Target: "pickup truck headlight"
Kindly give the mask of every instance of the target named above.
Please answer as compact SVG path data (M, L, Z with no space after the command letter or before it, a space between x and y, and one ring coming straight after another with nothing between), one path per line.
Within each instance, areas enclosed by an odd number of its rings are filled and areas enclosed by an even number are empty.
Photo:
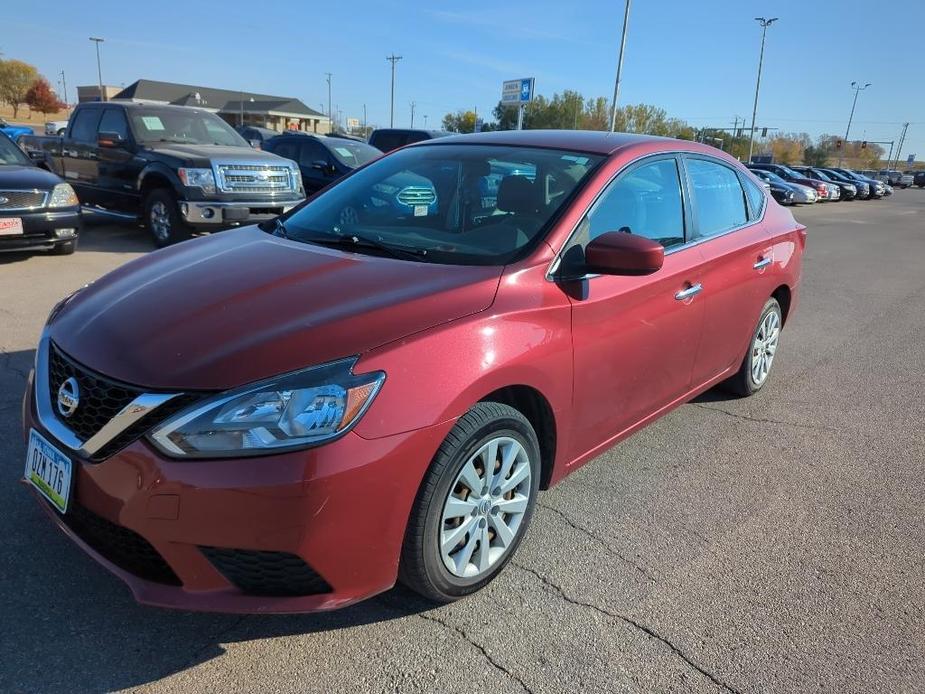
M74 207L80 204L78 198L72 187L66 183L62 183L56 185L53 189L48 204L48 208Z
M351 372L356 359L352 358L296 372L217 395L173 416L149 434L149 440L164 453L174 458L204 458L257 456L317 445L342 435L357 423L372 402L385 379L383 371L356 375Z
M197 187L202 189L204 193L215 193L216 191L214 174L211 168L181 168L178 168L178 176L185 187Z

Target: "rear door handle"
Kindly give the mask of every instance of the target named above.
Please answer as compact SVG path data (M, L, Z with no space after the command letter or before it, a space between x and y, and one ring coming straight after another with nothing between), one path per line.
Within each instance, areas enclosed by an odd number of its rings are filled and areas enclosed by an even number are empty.
M754 270L761 269L771 264L774 260L769 256L761 259L753 265Z
M675 294L675 299L681 301L692 297L696 295L701 292L703 288L701 283L697 283L685 289L680 291Z

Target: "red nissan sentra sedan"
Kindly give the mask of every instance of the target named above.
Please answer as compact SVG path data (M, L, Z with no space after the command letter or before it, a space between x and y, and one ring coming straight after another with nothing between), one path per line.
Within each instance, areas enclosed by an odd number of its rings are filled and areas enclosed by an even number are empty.
M714 149L687 141L604 133L524 131L445 138L398 150L360 169L274 222L186 242L128 263L56 305L42 335L23 408L28 457L24 474L52 518L88 553L128 584L140 602L187 609L252 612L310 611L342 607L390 588L397 579L434 601L454 600L486 586L510 560L528 528L538 494L607 448L716 383L748 396L766 385L784 325L796 307L806 232L741 164Z

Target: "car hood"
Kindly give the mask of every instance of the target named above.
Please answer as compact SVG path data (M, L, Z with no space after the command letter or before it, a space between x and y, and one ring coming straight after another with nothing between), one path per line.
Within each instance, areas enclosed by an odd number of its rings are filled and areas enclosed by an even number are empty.
M253 226L186 242L132 261L80 291L50 321L47 334L66 353L84 365L111 378L151 389L224 389L352 355L488 308L494 300L502 268L482 266L448 266L357 254L273 237Z
M8 190L27 189L49 190L62 181L58 176L38 167L25 164L21 165L15 164L13 165L0 165L0 189Z
M146 143L146 148L161 155L173 157L183 161L208 162L237 163L245 162L252 163L280 164L285 161L280 157L269 152L244 146L202 145L171 143Z

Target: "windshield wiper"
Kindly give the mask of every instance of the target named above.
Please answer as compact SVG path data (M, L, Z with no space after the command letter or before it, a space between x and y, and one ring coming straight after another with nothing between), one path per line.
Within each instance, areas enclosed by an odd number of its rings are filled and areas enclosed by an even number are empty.
M283 222L281 218L277 217L274 221L274 226L271 232L272 235L286 239L290 238L289 237L287 231Z
M376 249L396 258L401 258L417 260L427 255L427 250L425 249L387 244L376 238L352 234L341 236L313 236L305 238L299 240L326 246Z

